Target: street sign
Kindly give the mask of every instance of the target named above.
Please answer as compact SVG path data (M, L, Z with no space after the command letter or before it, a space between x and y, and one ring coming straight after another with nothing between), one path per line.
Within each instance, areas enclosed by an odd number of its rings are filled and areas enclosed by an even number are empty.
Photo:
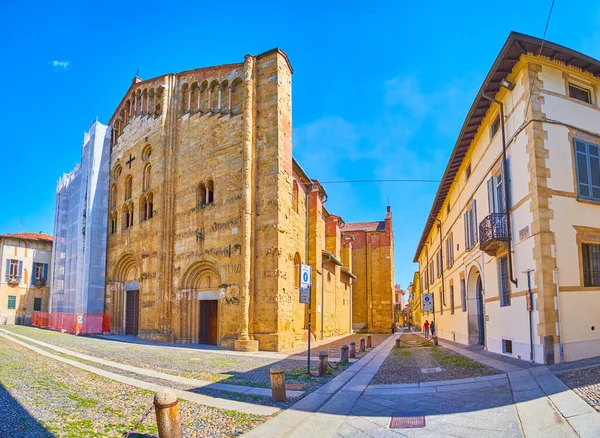
M429 312L433 311L433 294L423 294L423 312Z
M311 293L312 273L311 265L301 264L300 273L300 292L299 303L310 304Z

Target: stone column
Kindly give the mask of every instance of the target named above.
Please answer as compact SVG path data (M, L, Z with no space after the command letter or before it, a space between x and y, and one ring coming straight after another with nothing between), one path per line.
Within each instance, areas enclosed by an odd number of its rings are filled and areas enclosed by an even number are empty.
M251 290L252 258L252 220L253 154L254 132L254 58L250 55L245 55L243 76L244 80L243 99L242 144L242 226L242 282L240 294L241 313L240 334L238 340L234 340L234 349L241 351L257 351L259 346L257 340L251 340L249 334L249 317Z

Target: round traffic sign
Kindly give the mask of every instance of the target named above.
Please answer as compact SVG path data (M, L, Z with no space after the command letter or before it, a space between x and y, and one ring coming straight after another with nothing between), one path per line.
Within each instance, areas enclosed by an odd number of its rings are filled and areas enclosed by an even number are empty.
M306 281L304 282L308 281L308 274L309 273L305 272L303 274L303 281Z

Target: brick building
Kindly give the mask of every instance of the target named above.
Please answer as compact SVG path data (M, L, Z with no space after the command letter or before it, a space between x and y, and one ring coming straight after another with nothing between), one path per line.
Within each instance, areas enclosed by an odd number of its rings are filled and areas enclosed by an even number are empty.
M111 331L151 339L189 343L210 343L240 350L281 350L307 340L307 307L299 302L299 264L308 262L313 267L312 310L312 336L327 337L351 332L352 262L352 241L342 236L343 220L324 209L325 191L318 181L309 178L292 156L291 91L292 68L286 55L277 49L256 56L246 55L244 62L165 75L144 81L136 77L111 119L112 133L105 311L111 315Z
M353 271L357 278L356 283L353 287L353 301L352 305L353 319L353 325L355 329L365 328L370 331L388 332L394 317L394 247L391 209L388 205L385 220L372 222L361 222L344 224L341 229L345 235L353 238L352 247L352 259Z

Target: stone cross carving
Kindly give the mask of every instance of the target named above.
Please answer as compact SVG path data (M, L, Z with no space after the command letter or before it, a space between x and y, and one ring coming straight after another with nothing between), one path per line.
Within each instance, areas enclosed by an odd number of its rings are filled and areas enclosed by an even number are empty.
M130 154L129 159L126 163L129 167L129 169L131 169L131 165L132 163L135 159L136 158L131 156L133 155Z

